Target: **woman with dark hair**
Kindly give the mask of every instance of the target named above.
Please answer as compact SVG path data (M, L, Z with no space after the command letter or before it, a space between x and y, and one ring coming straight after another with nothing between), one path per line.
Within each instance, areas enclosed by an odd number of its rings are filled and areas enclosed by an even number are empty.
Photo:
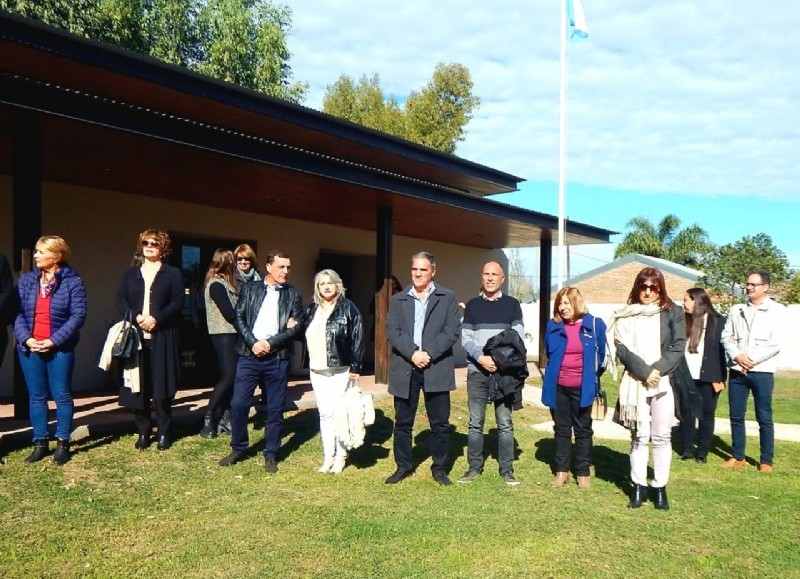
M71 253L65 240L57 236L43 236L36 243L34 256L35 268L20 278L16 291L19 308L14 325L19 362L28 389L34 450L25 460L29 463L39 462L49 451L48 412L48 393L56 404L56 448L52 461L61 466L70 459L70 441L74 408L71 389L72 376L75 362L75 347L79 339L79 330L83 325L86 315L85 289L79 275L67 263Z
M355 305L345 297L345 289L339 275L331 269L324 269L316 274L314 281L314 300L305 313L305 335L308 347L310 376L320 416L320 429L324 459L317 472L339 474L344 469L347 456L347 448L336 436L334 415L342 410L344 394L350 380L358 380L361 371L364 349L362 317Z
M575 472L579 488L586 489L590 488L590 469L593 438L591 409L597 390L597 381L602 373L606 347L606 327L604 321L590 314L579 290L573 287L564 287L555 296L552 320L548 322L544 338L548 361L543 380L542 403L550 408L554 423L555 448L554 457L554 487L564 486L569 480L570 453L573 430L575 437Z
M636 276L625 308L614 313L609 324L608 351L620 359L624 369L619 392L619 412L622 423L631 430L631 446L630 457L633 492L628 508L639 508L647 499L647 473L650 441L652 445L654 477L651 484L655 491L654 508L665 510L669 508L666 490L671 468L671 430L676 407L672 376L683 362L685 368L684 354L686 338L684 311L669 298L663 274L656 268L648 267L641 270ZM612 371L616 378L616 369L612 362Z
M237 359L236 346L237 334L233 325L238 294L235 288L234 273L234 253L228 250L216 249L205 277L204 287L205 309L209 335L217 358L220 376L212 392L204 418L203 427L200 433L202 437L210 439L217 436L217 429L224 412L229 410L233 389Z
M685 294L683 301L685 313L687 343L685 355L690 372L702 402L699 420L697 453L693 452L696 427L696 417L689 407L682 410L680 429L682 444L681 460L688 460L694 457L700 463L706 463L714 432L716 408L719 394L724 387L727 376L724 349L721 344L721 336L725 323L725 318L715 310L706 291L701 288L690 288Z
M116 306L121 316L131 311L133 319L140 332L142 348L139 358L139 380L126 385L124 380L120 392L120 404L133 411L138 436L135 446L139 451L150 447L152 426L150 404L154 401L157 417L157 448L162 451L170 448L171 404L179 385L180 369L180 340L179 329L184 296L183 278L180 270L164 263L171 253L171 240L167 233L154 229L147 229L138 236L137 256L141 256L141 265L130 267L123 275L116 297Z
M242 285L251 281L259 281L261 278L257 270L257 258L255 253L251 246L246 243L242 243L235 248L233 252L236 267L234 276L235 284L235 289L238 295Z

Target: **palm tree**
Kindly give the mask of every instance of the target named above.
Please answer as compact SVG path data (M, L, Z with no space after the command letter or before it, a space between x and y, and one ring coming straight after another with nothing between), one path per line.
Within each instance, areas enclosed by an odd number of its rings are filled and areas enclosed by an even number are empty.
M661 258L691 267L697 267L701 265L706 255L714 248L708 241L707 231L695 224L680 230L681 221L675 214L668 214L656 226L648 219L644 217L635 217L628 222L626 227L631 229L617 247L613 257L618 258L628 254L635 253Z

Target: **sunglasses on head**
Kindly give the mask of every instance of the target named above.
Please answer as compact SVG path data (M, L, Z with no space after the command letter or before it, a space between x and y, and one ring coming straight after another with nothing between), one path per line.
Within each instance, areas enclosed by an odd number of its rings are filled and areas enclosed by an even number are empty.
M151 239L146 239L141 242L142 246L145 247L159 248L161 245L160 241Z

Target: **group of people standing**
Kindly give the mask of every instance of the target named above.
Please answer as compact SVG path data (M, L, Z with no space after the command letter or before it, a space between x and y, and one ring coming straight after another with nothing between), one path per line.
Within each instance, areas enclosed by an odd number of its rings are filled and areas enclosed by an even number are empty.
M672 459L671 434L674 417L680 418L681 459L705 463L711 448L716 406L730 366L729 394L734 455L722 465L727 468L745 467L744 416L749 392L753 393L761 438L760 472L771 472L774 450L771 401L782 306L768 297L769 274L757 270L747 278L747 302L733 307L727 319L716 312L706 291L695 287L685 293L682 308L668 296L664 275L650 266L637 273L625 305L606 322L590 314L578 288L568 287L559 290L543 339L547 358L541 398L554 420L554 487L569 483L573 433L577 487L589 489L593 438L591 410L603 371L608 367L616 377L618 360L623 368L615 419L631 430L630 475L633 488L628 506L635 509L647 501L650 487L656 509L669 509L666 491ZM360 311L346 296L340 275L328 268L315 274L313 303L304 308L300 291L287 283L291 268L290 254L276 249L267 255L265 277L260 277L253 248L243 243L233 251L217 249L203 281L208 329L221 372L204 415L201 437L214 438L220 430L231 433L231 452L217 464L228 467L246 459L249 445L247 424L256 386L261 388L265 409L264 469L276 473L293 340L306 339L311 381L318 405L323 455L319 473L340 473L345 467L348 447L338 435L335 423L347 388L359 380L364 356L364 329ZM482 268L480 293L461 309L454 292L434 282L437 264L434 255L422 251L411 257L411 283L391 296L385 327L391 350L388 388L394 399L393 447L396 470L384 482L395 485L415 472L411 434L421 396L430 426L431 472L436 483L449 486L450 391L456 389L454 347L460 339L468 360L467 390L469 411L468 470L457 481L467 485L484 472L483 435L487 406L493 406L498 427L498 472L506 485L518 485L513 468L515 448L512 411L520 408L527 367L520 302L502 292L505 275L500 264L491 260ZM86 294L79 275L69 266L70 248L59 236L42 236L36 244L33 269L18 280L14 309L8 262L0 255L0 314L16 311L13 321L19 359L30 396L33 449L26 462L37 462L49 454L47 396L56 401L55 464L69 461L73 410L71 383L75 349L86 314ZM116 309L135 324L142 344L134 367L124 367L119 402L133 412L139 451L153 444L151 407L156 408L156 447L163 452L171 447L171 407L179 384L180 360L179 328L184 297L182 273L165 262L172 249L168 233L150 228L139 235L133 264L123 275L116 296ZM647 473L651 444L654 477L648 484Z
M599 377L608 366L617 378L617 359L623 367L614 419L631 430L630 471L632 491L628 508L639 508L647 499L651 487L655 509L669 510L666 488L670 475L672 456L671 436L674 419L678 417L682 448L680 459L706 463L712 444L716 406L730 367L729 392L733 455L721 465L725 468L745 467L745 443L744 418L748 393L753 392L761 444L759 472L772 473L774 438L771 403L776 354L780 351L779 324L783 307L768 297L769 275L761 270L751 273L745 285L747 302L733 306L727 320L715 310L706 291L700 287L686 290L682 308L669 298L663 272L648 266L637 273L625 307L613 313L608 325L589 314L578 288L562 288L555 298L553 318L545 331L545 348L549 358L543 382L542 403L551 408L555 431L554 487L563 486L569 479L569 459L573 431L575 440L575 472L579 488L588 488L593 432L590 411L598 386ZM647 471L652 446L653 479L648 484Z

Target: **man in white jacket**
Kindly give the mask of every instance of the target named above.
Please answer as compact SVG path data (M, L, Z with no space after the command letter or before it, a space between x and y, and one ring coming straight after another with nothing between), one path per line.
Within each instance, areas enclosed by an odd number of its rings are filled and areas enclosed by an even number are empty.
M733 456L723 463L723 468L740 468L746 466L745 457L746 435L744 421L749 393L752 391L757 421L759 425L760 446L759 472L768 473L773 471L774 441L774 429L772 413L772 396L774 385L774 373L776 369L776 357L780 350L779 329L786 314L786 308L766 295L770 286L770 275L762 271L753 271L748 277L746 285L747 301L731 308L721 339L727 354L730 368L729 387L729 401Z

